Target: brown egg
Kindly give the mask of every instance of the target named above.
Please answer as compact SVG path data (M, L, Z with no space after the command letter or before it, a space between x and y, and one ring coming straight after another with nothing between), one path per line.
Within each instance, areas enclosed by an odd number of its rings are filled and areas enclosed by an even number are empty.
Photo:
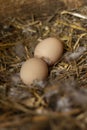
M38 44L37 45L35 49L34 54L35 57L43 59L44 61L48 63L48 65L52 65L58 61L56 60L59 60L62 55L63 51L63 45L60 40L59 40L55 38L50 38L52 37L48 38L42 41Z
M42 60L37 58L32 58L28 60L22 65L20 72L20 76L23 82L27 85L29 85L33 83L33 81L38 80L42 80L46 79L46 78L48 75L48 67L46 63Z

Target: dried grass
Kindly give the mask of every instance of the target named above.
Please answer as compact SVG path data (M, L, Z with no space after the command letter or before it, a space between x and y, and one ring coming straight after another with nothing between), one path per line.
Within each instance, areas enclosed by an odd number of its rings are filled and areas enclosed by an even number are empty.
M28 18L23 20L22 16L18 18L14 17L7 17L2 24L0 22L0 130L42 130L47 130L45 129L54 130L86 130L87 128L87 42L87 18L86 20L87 14L87 6L83 6L78 9L75 9L71 11L60 9L55 11L55 14L51 12L51 15L47 17L43 21L34 17L28 19ZM46 81L36 82L31 86L27 86L23 84L19 76L20 68L24 61L29 58L33 56L34 49L37 43L41 40L45 38L50 37L48 36L60 37L64 45L64 53L61 59L53 66L49 68L49 76ZM74 14L77 13L77 16Z

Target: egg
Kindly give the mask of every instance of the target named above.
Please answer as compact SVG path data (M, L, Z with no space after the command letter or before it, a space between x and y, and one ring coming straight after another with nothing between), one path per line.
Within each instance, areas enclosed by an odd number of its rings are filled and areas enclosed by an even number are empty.
M63 45L61 41L55 38L51 37L48 38L43 40L39 43L37 45L35 49L34 54L35 57L43 59L46 63L47 62L48 65L52 65L58 61L62 55L63 51Z
M29 60L25 61L21 68L20 72L20 76L22 80L24 83L24 84L29 85L31 85L35 80L42 81L40 80L45 80L47 78L48 74L48 67L46 63L42 60L37 58L30 58Z

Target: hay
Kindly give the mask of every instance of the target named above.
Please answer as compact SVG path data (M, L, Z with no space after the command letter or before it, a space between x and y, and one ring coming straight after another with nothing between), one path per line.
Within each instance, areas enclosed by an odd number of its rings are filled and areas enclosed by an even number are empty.
M50 130L86 130L87 126L87 43L86 45L87 39L87 5L83 6L77 9L69 10L64 7L60 3L58 7L57 6L54 13L53 10L47 11L47 14L43 15L43 17L34 14L34 12L30 17L22 15L22 13L18 13L17 18L13 11L12 13L7 12L7 18L2 14L1 18L0 29L0 130L43 130L49 129ZM33 56L34 49L36 45L41 40L45 38L50 37L48 36L60 37L64 45L64 53L61 59L53 66L49 68L49 77L44 81L36 82L31 86L28 87L22 83L19 74L21 66L25 60ZM44 14L44 11L41 13Z

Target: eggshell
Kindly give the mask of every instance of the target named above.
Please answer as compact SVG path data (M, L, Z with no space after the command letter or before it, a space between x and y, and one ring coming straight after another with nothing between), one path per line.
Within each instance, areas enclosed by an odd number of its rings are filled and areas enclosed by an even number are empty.
M59 40L55 38L50 38L52 37L48 38L42 41L38 44L37 45L34 52L34 56L38 58L40 58L47 62L49 64L47 65L52 65L58 61L56 60L59 60L62 55L63 51L63 45L60 40Z
M27 85L29 85L33 83L33 81L38 80L42 80L46 79L46 78L48 75L48 67L46 63L42 60L37 58L32 58L28 60L22 65L20 72L20 76L23 82Z

